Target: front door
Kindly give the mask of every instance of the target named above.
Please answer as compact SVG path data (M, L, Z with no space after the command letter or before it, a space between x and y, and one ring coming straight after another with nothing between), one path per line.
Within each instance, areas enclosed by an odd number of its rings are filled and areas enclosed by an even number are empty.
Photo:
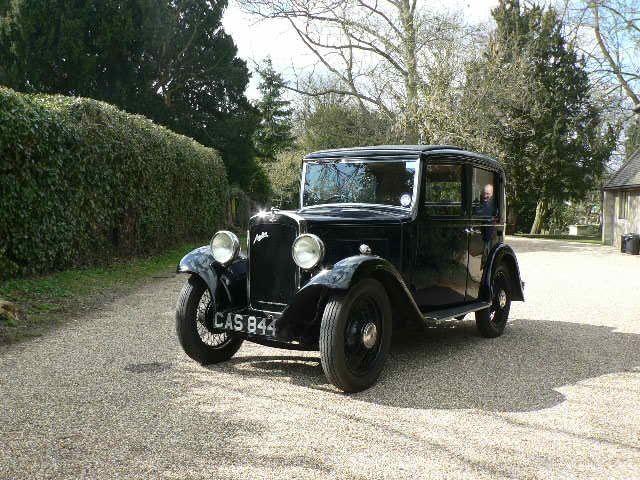
M485 270L487 258L494 245L498 242L497 227L500 217L499 211L502 196L501 191L502 187L498 175L493 172L477 167L471 167L471 214L468 226L469 238L469 256L467 294L467 301L473 301L479 299L481 281Z
M457 305L465 301L467 277L468 238L466 230L468 219L465 214L464 189L465 170L463 164L429 163L425 167L426 172L424 176L422 203L419 209L416 258L413 270L413 281L416 301L421 310L426 311Z

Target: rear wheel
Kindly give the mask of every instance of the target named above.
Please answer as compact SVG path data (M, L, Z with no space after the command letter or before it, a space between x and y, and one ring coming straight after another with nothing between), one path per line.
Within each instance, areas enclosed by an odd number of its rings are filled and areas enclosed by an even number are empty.
M500 265L493 274L492 283L492 303L489 308L476 312L476 324L481 335L488 338L493 338L502 335L506 326L509 314L511 302L511 291L509 279L509 272L504 266Z
M176 311L176 330L179 341L186 354L194 360L204 365L222 362L227 360L235 354L243 343L242 339L228 332L213 328L213 322L216 310L216 301L212 298L209 290L203 280L196 275L191 275L185 284L178 299Z
M375 383L381 373L390 346L392 324L390 303L384 287L375 279L367 279L360 282L342 297L335 296L331 298L325 307L320 329L320 339L319 343L322 367L328 380L338 388L346 392L356 392L366 389Z

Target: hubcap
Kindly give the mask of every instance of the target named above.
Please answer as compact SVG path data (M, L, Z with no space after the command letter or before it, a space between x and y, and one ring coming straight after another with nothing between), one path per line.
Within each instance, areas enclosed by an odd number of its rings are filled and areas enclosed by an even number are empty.
M362 331L362 343L367 349L371 349L376 343L378 334L376 324L369 322L364 327Z
M498 295L498 302L501 309L502 309L506 306L507 300L507 296L505 291L501 289Z

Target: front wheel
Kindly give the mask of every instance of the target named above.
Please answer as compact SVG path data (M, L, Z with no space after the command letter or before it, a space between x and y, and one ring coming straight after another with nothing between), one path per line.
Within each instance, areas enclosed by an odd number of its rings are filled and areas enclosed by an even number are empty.
M375 279L366 279L360 282L345 295L331 297L325 307L321 323L319 344L322 368L328 380L344 392L355 392L363 390L374 384L382 371L391 342L392 327L390 302L383 286Z
M494 338L502 335L506 326L509 314L511 302L511 291L509 279L509 271L502 265L496 269L492 279L492 287L493 295L491 307L476 312L476 324L481 335L488 338Z
M179 341L186 354L194 360L204 365L218 363L230 359L238 350L243 343L242 339L228 332L212 328L216 309L216 300L211 298L210 292L203 280L196 275L191 275L185 284L178 299L176 311L176 330Z

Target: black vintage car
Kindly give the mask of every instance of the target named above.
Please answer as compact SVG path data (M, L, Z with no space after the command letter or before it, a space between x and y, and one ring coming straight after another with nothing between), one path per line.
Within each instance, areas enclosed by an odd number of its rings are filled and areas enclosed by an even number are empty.
M378 146L324 151L310 154L303 159L299 210L263 210L249 220L246 257L235 234L219 230L210 243L184 256L177 270L190 275L178 299L176 319L178 338L187 355L204 365L224 361L235 355L244 340L275 347L320 351L321 363L327 379L344 392L354 392L367 388L377 381L390 346L392 331L411 322L437 322L474 312L479 333L488 338L503 334L512 301L525 300L516 255L505 242L505 175L499 163L488 157L450 146Z

